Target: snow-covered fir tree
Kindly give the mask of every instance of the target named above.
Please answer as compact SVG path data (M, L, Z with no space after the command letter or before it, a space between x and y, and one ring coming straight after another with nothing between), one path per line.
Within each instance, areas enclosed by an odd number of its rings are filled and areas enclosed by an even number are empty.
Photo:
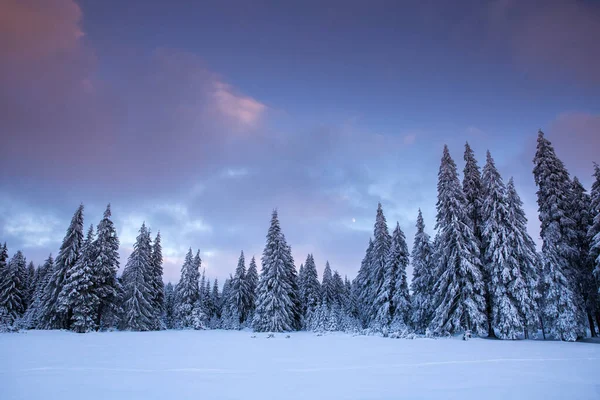
M257 288L259 280L258 270L256 262L254 255L249 264L248 269L246 273L246 281L248 293L248 307L247 311L248 313L247 318L250 323L253 317L256 306L256 296ZM215 292L214 287L213 289L213 295ZM218 297L218 289L216 293Z
M26 279L27 275L26 264L26 260L22 252L19 250L13 256L8 263L3 269L3 276L0 282L0 316L4 319L0 324L11 325L24 314L26 307Z
M152 244L151 259L152 292L153 295L152 300L152 304L154 312L154 317L155 329L161 329L165 328L164 319L165 310L164 305L164 293L163 270L163 261L161 239L160 232L158 232Z
M385 278L385 274L389 251L391 246L391 237L389 233L387 223L380 202L378 206L374 228L373 245L372 251L369 258L370 264L369 270L370 274L369 283L367 286L365 299L368 305L368 324L371 325L373 323L378 311L377 304L377 297L384 283Z
M80 333L88 332L96 329L96 311L100 301L94 286L95 281L93 263L96 258L97 249L94 242L94 228L92 224L89 229L82 247L81 254L74 266L68 271L63 288L58 299L59 303L58 310L59 312L68 314L70 318L69 328L74 331Z
M332 277L333 297L333 305L342 306L343 304L345 287L344 282L341 276L336 269L333 273Z
M598 289L598 296L597 309L600 309L600 166L594 162L594 179L591 192L591 211L592 223L588 230L588 238L590 241L590 250L589 255L593 268L593 272ZM596 318L598 327L600 328L600 312L596 312Z
M41 323L40 328L49 329L64 329L69 327L69 310L59 311L59 305L58 298L64 286L69 272L73 267L79 258L83 244L83 203L78 208L73 216L56 258L52 274L44 290L41 307Z
M299 289L303 316L304 316L305 324L308 324L314 313L318 307L321 301L321 286L318 279L318 275L313 255L309 254L304 265L303 271L303 275Z
M571 210L570 214L575 223L575 235L573 245L575 247L576 255L573 261L575 269L575 282L579 293L578 294L582 299L587 318L590 331L592 337L596 336L594 317L598 311L597 303L598 299L597 293L598 289L593 274L593 260L589 257L591 240L588 236L588 231L593 222L591 200L590 196L577 177L574 177L571 183L570 199Z
M394 331L404 329L410 324L410 302L409 293L406 275L406 269L409 263L409 259L408 250L404 234L398 223L392 235L391 244L386 262L384 274L384 281L380 288L376 299L375 306L376 314L373 322L373 326L376 331L386 334L392 328ZM395 327L391 327L392 321Z
M571 187L568 173L561 160L557 157L550 141L545 138L541 129L538 133L536 154L534 158L534 176L537 187L539 217L541 224L543 279L544 307L543 312L549 332L555 337L567 341L573 341L583 334L583 305L579 298L575 278L575 269L573 261L577 254L573 244L576 237L575 222L571 217L570 200L570 191Z
M445 145L438 175L437 228L439 235L436 252L439 277L434 287L435 299L435 309L431 327L432 331L438 334L452 334L469 330L481 335L487 334L487 323L485 309L485 290L481 265L479 244L473 232L472 223L466 211L466 200L458 178L456 165L450 154Z
M411 254L413 270L413 274L411 284L412 296L411 300L412 308L412 324L416 332L424 334L432 318L433 308L433 289L435 282L433 270L434 264L432 257L432 247L429 236L425 231L425 226L421 210L419 209L416 226L417 230L415 236Z
M246 282L246 273L244 253L242 251L239 257L238 262L233 279L231 282L229 300L228 306L231 318L235 319L233 328L241 327L245 321L249 298L247 285Z
M481 240L483 227L482 214L483 199L482 184L482 179L481 174L474 152L468 143L466 143L464 156L465 166L463 172L463 190L466 201L466 210L472 224L475 237L479 240Z
M370 269L372 264L371 261L371 256L373 252L373 241L370 237L368 246L357 275L353 283L353 294L356 304L356 314L363 328L367 326L370 316L370 305L368 297L369 291L368 289L371 285L371 274Z
M104 212L103 217L97 227L97 237L94 245L96 249L96 258L93 260L94 282L96 294L99 300L99 304L96 311L95 322L96 326L103 329L116 326L121 312L121 298L123 294L123 290L117 278L117 272L119 268L119 241L115 227L111 217L111 209L109 203Z
M491 310L491 327L497 336L503 339L517 339L523 333L526 321L524 311L527 305L531 303L528 298L529 292L526 282L521 272L521 263L515 256L517 255L515 238L519 234L511 219L508 204L508 196L506 187L496 167L490 152L488 151L482 179L483 185L484 200L481 214L483 223L482 237L485 250L484 265L489 281L487 286Z
M262 259L262 271L258 286L258 292L257 305L253 321L254 330L261 332L276 332L296 330L300 328L300 307L295 268L290 248L280 227L277 211L273 211L270 227L267 234L267 240Z
M194 259L191 247L186 255L181 271L181 275L180 280L176 287L176 326L179 328L191 328L193 325L193 312L200 295L199 290L199 269L198 261Z
M122 326L124 330L143 331L147 331L155 329L155 325L153 319L155 314L152 305L152 300L153 296L152 289L151 243L150 234L145 224L143 224L136 239L133 250L129 257L122 276L124 293L123 306L123 314Z
M513 177L511 177L507 186L507 205L510 224L513 230L511 238L513 242L511 249L513 257L518 265L527 289L527 294L520 299L521 313L523 317L525 326L525 337L529 338L529 332L536 332L539 324L539 315L538 302L541 296L539 292L539 273L538 268L540 263L535 244L533 240L527 231L527 219L523 208L523 204L516 190Z
M23 319L22 327L30 329L34 329L40 326L40 317L42 296L44 289L48 283L54 267L54 261L51 254L42 265L36 269L35 287L32 304L27 309Z
M327 260L323 273L322 281L321 285L322 303L326 305L327 307L331 307L334 303L335 297L335 289L333 285L333 278L332 271L330 265Z
M30 306L33 301L33 299L36 283L36 268L31 260L27 266L26 275L25 293L26 305L26 309Z

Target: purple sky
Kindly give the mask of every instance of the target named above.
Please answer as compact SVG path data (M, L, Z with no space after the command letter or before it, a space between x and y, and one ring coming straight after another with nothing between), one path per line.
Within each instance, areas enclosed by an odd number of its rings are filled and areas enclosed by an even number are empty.
M353 277L359 266L373 226L377 202L382 202L390 228L398 221L412 245L417 209L422 207L429 234L434 226L437 172L444 142L462 170L463 144L468 140L483 165L485 150L490 149L506 181L512 174L526 206L532 237L539 238L532 169L537 129L542 127L572 174L590 188L592 167L600 149L600 3L596 1L314 1L300 2L234 1L143 1L1 0L0 11L0 241L6 241L11 254L19 248L36 264L57 251L71 216L80 202L85 204L86 224L97 223L109 201L120 238L123 266L142 221L163 235L166 280L176 281L187 247L200 248L208 276L222 279L234 270L240 250L260 258L272 208L276 208L298 266L311 251L321 272L327 258L334 269Z

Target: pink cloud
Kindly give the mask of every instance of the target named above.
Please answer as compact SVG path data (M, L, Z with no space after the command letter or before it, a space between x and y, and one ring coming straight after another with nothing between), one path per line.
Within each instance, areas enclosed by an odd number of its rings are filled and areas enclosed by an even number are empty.
M83 35L80 25L82 13L78 5L73 0L3 0L0 4L0 50L3 60L33 61L58 52L73 51L79 44L79 40Z
M250 97L242 95L236 93L231 86L220 81L215 81L213 97L216 109L226 118L230 119L245 127L253 127L257 125L267 108L264 104Z

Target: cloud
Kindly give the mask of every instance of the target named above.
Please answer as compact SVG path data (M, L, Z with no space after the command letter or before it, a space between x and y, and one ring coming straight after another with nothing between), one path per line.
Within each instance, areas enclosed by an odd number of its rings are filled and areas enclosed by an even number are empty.
M489 10L489 28L493 38L499 39L509 45L515 63L527 71L530 76L551 79L560 77L587 82L600 83L600 54L596 37L600 37L600 5L594 2L562 0L542 1L532 0L528 1L498 0L490 3Z
M0 4L0 54L4 62L34 62L46 57L75 50L79 45L80 39L84 35L81 28L82 13L80 8L73 0L3 0Z
M213 95L215 102L215 107L225 118L229 118L236 122L244 127L256 127L267 108L266 106L253 98L235 93L231 85L218 81L214 81L214 91Z

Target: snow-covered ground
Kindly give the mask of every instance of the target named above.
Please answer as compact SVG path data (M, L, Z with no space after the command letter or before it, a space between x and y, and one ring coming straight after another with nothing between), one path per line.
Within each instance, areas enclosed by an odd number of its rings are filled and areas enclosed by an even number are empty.
M125 332L81 334L52 331L32 331L18 334L0 334L0 399L111 399L211 399L283 399L486 399L600 399L600 344L529 341L510 341L442 339L399 340L339 334L319 336L309 333L276 334L275 338L267 339L265 334L231 331L170 331L141 333Z

